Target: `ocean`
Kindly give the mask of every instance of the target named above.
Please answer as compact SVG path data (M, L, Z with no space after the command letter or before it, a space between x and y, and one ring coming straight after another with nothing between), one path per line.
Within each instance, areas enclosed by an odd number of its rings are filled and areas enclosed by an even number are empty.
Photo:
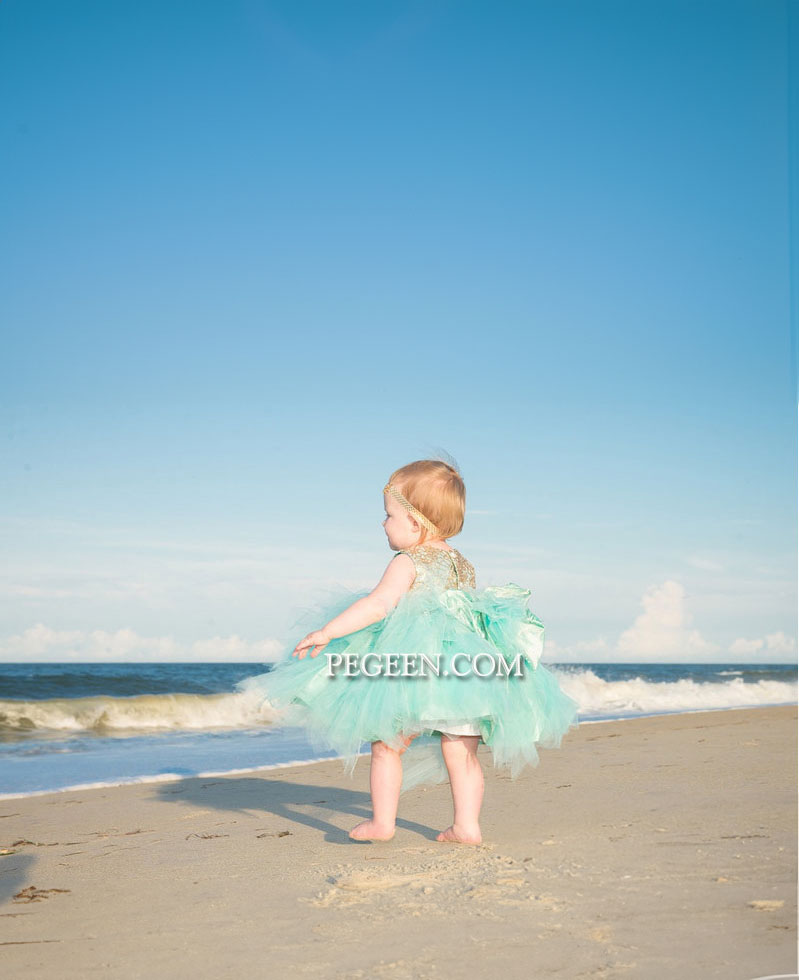
M0 665L0 799L50 791L251 771L334 757L334 753L319 753L307 742L301 730L281 727L275 716L234 685L270 669L266 663L29 663ZM564 691L580 705L579 722L588 723L667 713L791 704L797 702L797 667L791 664L548 664Z

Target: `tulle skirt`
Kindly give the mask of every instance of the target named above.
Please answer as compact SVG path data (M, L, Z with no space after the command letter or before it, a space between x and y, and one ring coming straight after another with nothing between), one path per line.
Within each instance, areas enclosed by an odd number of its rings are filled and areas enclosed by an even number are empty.
M289 649L271 671L242 681L237 687L266 702L276 711L281 724L303 727L313 747L337 751L350 774L367 743L382 741L396 749L404 748L403 737L418 735L403 756L403 791L420 783L437 783L447 778L438 736L477 735L491 750L494 766L507 768L514 779L526 765L539 765L537 747L558 748L567 730L578 725L578 704L562 691L554 674L539 662L544 646L544 625L527 607L530 591L511 584L476 590L410 590L384 620L332 641L315 657L293 658ZM333 607L318 611L313 628L318 628L360 596L349 595Z

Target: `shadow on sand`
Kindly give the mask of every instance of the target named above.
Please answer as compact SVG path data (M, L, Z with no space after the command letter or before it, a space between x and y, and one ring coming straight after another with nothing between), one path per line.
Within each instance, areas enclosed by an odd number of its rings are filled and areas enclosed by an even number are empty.
M290 829L292 825L301 825L321 832L327 842L360 846L364 844L350 839L347 833L356 823L371 816L371 801L368 793L339 787L326 787L281 779L272 775L259 776L195 777L154 786L156 796L163 801L232 813L271 814L286 822L285 828L275 827L275 833ZM429 840L435 840L437 829L405 819L399 816L396 827L416 832ZM329 821L330 814L346 814L354 819L344 830Z

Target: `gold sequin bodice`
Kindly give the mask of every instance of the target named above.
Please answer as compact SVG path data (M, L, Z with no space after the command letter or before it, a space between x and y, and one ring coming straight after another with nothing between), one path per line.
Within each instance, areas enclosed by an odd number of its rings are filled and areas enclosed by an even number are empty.
M415 591L422 588L431 588L435 590L475 588L475 572L473 566L456 549L448 550L426 545L419 545L413 548L400 550L397 554L406 554L413 560L416 570L416 575L409 591Z

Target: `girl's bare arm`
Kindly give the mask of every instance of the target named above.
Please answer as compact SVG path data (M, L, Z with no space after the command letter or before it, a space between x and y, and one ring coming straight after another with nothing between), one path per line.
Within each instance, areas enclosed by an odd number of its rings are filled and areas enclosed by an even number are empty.
M297 644L292 655L302 659L310 648L310 656L315 657L332 639L355 632L384 618L396 605L403 594L409 590L415 577L415 567L411 558L405 554L397 554L388 565L381 580L368 596L357 600L320 630L311 632Z

